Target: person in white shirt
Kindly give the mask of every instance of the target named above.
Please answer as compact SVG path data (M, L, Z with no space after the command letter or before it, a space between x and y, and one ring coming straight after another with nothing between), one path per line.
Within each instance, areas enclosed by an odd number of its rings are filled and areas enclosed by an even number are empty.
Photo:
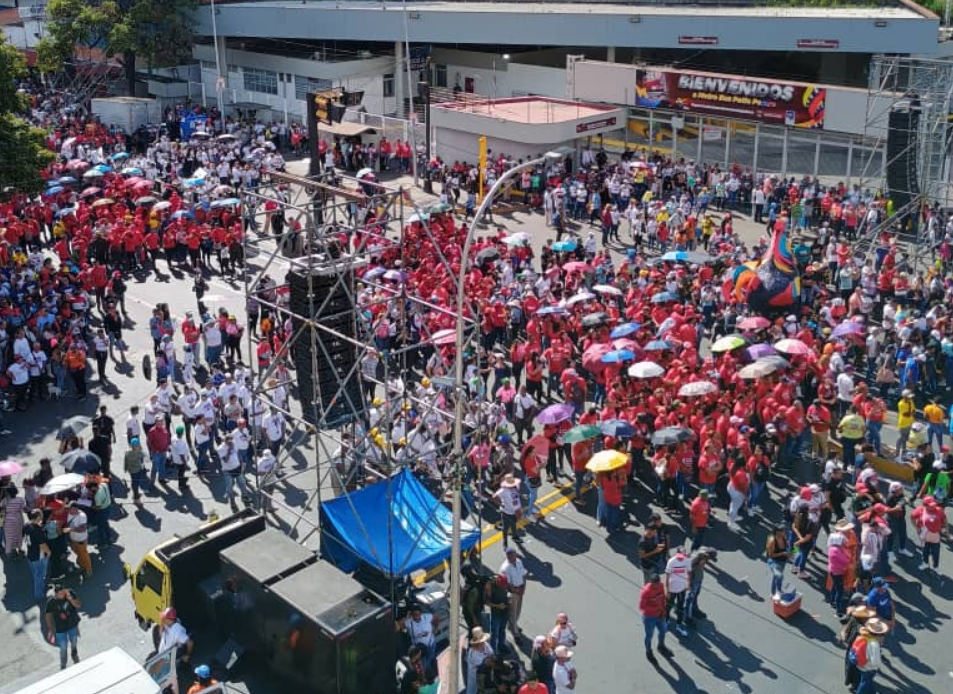
M232 432L232 438L240 460L244 468L248 468L251 464L250 449L252 435L250 430L248 429L247 422L244 418L240 418L237 423L237 427Z
M575 690L577 678L577 673L575 668L571 662L574 652L570 650L564 645L559 645L553 650L556 657L556 662L553 667L553 680L555 687L555 694L576 694Z
M194 644L183 625L177 619L176 611L172 608L167 608L160 615L160 622L158 632L158 641L156 645L157 653L162 653L174 647L178 649L177 657L188 663L191 657Z
M264 417L262 422L267 446L271 449L273 453L277 456L281 446L284 434L285 420L284 415L276 409L272 409L271 413Z
M512 473L507 473L498 490L493 494L492 499L501 509L502 528L504 548L507 546L510 534L516 539L518 514L522 511L522 506L519 491L520 483Z
M10 379L15 393L15 408L20 411L25 411L30 382L29 367L21 354L16 354L13 361L7 369L6 372Z
M242 465L233 442L232 434L227 434L221 446L216 451L220 459L225 485L225 493L233 509L237 506L234 496L234 488L237 483L243 499L247 497L249 492Z
M685 609L685 602L690 585L691 571L691 560L685 551L683 547L677 547L674 556L669 559L665 568L669 606L675 605L676 613L676 632L683 636L689 634L684 625Z
M506 576L509 593L508 608L508 618L509 626L514 638L517 640L522 631L518 624L521 613L523 598L525 591L528 573L522 561L518 556L515 548L507 547L505 550L506 558L499 570L499 574Z
M175 434L170 444L170 456L169 460L176 474L180 492L184 492L188 490L188 485L186 476L187 468L190 457L190 448L184 436L185 432L185 427L180 425L175 430Z
M567 614L563 613L559 613L554 627L549 634L556 645L562 645L571 648L576 646L578 639L577 633L573 625L569 620Z
M197 472L200 476L205 474L209 471L213 431L209 422L203 415L199 415L196 419L193 430L194 434L194 441L197 455L196 460Z
M88 550L88 525L87 516L77 501L72 501L68 508L67 524L70 546L76 557L77 562L87 578L92 574L92 566Z
M410 608L410 613L398 627L407 633L412 645L417 645L424 649L423 658L426 672L431 673L436 671L436 639L435 634L439 621L439 616L427 612L423 612L420 603L413 603Z

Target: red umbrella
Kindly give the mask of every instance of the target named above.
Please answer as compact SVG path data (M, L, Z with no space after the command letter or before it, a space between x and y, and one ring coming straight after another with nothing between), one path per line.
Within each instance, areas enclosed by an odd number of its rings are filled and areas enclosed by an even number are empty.
M571 273L577 272L582 273L592 272L592 268L589 264L578 261L574 261L564 264L562 267L566 272Z
M602 356L613 350L613 345L606 343L598 343L592 345L583 352L582 363L584 368L594 373L604 370L608 365L600 361Z
M772 323L767 319L760 316L748 316L740 321L737 325L738 328L745 330L750 329L757 330L769 327Z
M145 180L141 180L132 185L134 190L151 190L154 184L152 181Z
M80 195L82 197L87 197L95 195L101 192L101 188L95 187L90 187L83 190Z
M618 338L612 342L613 348L620 350L629 350L638 353L642 350L641 346L635 341L630 338Z

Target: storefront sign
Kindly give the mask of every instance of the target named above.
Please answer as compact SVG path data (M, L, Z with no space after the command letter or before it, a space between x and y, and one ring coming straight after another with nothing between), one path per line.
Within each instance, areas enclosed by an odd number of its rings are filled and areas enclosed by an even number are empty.
M583 133L607 127L615 126L617 121L616 117L610 117L599 120L585 123L580 123L576 125L576 133Z
M840 41L836 39L797 39L797 47L807 49L838 49L840 46Z
M682 45L717 45L719 42L719 38L714 36L678 36L678 43Z
M778 125L802 128L823 128L826 90L817 86L770 80L761 80L722 74L659 69L638 69L636 75L635 106L668 109L733 118L748 119Z

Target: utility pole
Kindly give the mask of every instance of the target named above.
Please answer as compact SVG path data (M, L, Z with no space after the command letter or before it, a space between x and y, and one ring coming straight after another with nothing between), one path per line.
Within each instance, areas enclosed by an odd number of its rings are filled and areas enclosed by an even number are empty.
M418 82L418 95L423 102L424 106L425 138L425 161L424 188L425 192L432 194L433 188L432 173L430 167L430 163L432 156L431 106L431 58L428 56L426 60L423 80Z

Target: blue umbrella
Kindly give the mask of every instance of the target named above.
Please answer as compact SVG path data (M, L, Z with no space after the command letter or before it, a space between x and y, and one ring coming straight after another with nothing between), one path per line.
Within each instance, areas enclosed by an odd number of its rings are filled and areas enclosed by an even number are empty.
M125 152L120 152L114 154L110 157L112 161L122 161L128 159L130 155Z
M674 349L671 343L665 340L654 340L646 344L644 348L647 351L664 351Z
M99 164L93 168L98 171L105 174L113 171L112 167L106 164Z
M65 176L58 179L55 183L62 185L68 185L77 183L77 179L71 176Z
M629 350L621 349L623 350L615 350L608 352L600 358L601 362L606 363L619 363L633 360L635 358L635 354Z
M616 339L626 337L638 331L641 327L639 323L635 322L630 322L628 323L624 323L617 326L610 332L610 339Z
M684 261L688 259L688 255L686 251L670 251L661 256L661 260L672 262Z
M561 252L572 252L576 250L577 244L575 240L568 240L564 241L555 242L552 247L554 251Z
M205 184L205 178L191 178L183 180L183 185L187 187L196 187Z
M44 195L55 195L63 191L64 189L62 186L56 185L49 188L45 191Z
M212 202L211 205L212 208L216 208L229 207L241 204L241 200L237 198L225 198L227 199L217 200Z
M677 295L671 292L663 292L656 294L652 297L651 302L655 304L673 302L678 301Z
M170 217L172 219L186 218L190 219L194 219L194 215L190 211L184 210L180 210L173 213Z
M611 419L599 423L599 427L603 434L616 438L630 438L635 435L636 431L634 427L624 420L618 419Z
M121 174L127 176L143 176L143 171L138 167L126 167L121 170Z
M60 210L56 213L56 218L60 218L74 213L76 211L74 207L65 208Z
M559 314L561 315L566 313L565 309L561 307L557 306L546 306L536 311L537 315L550 315Z

